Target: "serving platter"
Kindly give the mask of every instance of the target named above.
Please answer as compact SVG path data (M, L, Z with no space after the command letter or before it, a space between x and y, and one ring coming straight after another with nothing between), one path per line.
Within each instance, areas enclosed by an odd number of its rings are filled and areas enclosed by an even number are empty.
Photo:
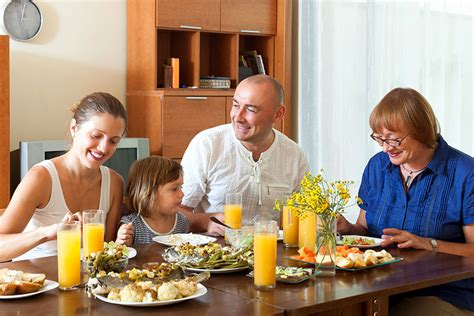
M161 306L179 303L185 301L197 298L206 294L207 292L207 288L201 284L197 284L197 291L193 295L186 297L172 300L164 301L158 301L145 303L139 302L125 302L113 300L108 299L106 296L95 294L95 297L104 302L112 304L119 305L137 307L148 307Z
M370 240L374 243L369 245L357 243L355 244L346 244L350 247L357 247L362 249L379 247L383 239L365 236L357 235L344 235L337 239L337 245L345 245L344 240L349 238L350 239L356 239Z
M402 261L404 259L400 257L394 257L393 260L388 261L364 267L358 268L343 268L336 266L336 269L338 270L349 271L353 271L351 272L369 269L387 265L390 264ZM284 257L282 258L286 259L302 263L309 265L315 265L315 263L313 262L306 261L297 259L290 257Z
M29 293L22 294L8 295L0 295L0 299L17 299L24 298L40 294L54 289L58 287L60 283L50 280L46 279L44 283L42 288L41 288L37 291Z
M176 234L157 236L154 237L153 240L154 241L167 246L176 246L182 243L188 242L193 245L204 245L210 242L216 241L216 238L199 234L194 234L190 233L188 234Z

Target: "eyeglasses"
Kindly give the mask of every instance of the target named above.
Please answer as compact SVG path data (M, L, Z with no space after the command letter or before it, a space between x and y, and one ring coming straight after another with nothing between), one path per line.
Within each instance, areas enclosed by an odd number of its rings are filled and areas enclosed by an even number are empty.
M396 147L400 146L402 142L408 135L408 134L403 137L404 138L398 139L393 139L387 138L389 139L384 139L380 137L374 135L374 133L373 133L369 136L381 146L385 143L390 146L395 147Z

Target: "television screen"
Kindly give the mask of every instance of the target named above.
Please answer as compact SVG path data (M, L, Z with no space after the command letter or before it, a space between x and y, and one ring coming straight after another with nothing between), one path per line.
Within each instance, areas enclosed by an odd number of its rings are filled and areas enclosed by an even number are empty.
M144 158L149 156L149 142L147 138L123 138L119 144L115 153L105 164L105 165L119 173L124 179L127 184L129 168L135 160ZM31 167L40 162L46 159L50 159L58 156L64 153L70 148L66 141L25 141L20 142L21 170L21 178L23 178Z

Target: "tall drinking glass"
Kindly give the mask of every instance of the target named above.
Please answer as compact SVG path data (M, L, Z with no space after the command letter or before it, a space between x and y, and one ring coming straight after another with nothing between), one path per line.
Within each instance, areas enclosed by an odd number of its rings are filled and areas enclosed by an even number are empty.
M254 224L254 284L257 290L269 290L275 288L276 284L276 270L277 248L278 227L276 221L261 221Z
M286 204L283 208L283 216L282 220L283 230L283 242L285 247L298 247L298 242L299 234L298 236L299 218L295 212L291 212Z
M81 236L81 224L78 220L74 222L62 223L58 226L57 238L58 252L58 274L59 288L62 290L70 290L77 289L81 282L81 260L80 256Z
M299 220L299 233L298 244L299 248L306 247L313 252L315 250L316 238L316 218L314 213L308 212L305 218Z
M229 193L225 195L224 216L224 223L235 229L241 227L242 223L242 193Z
M104 232L105 212L102 210L87 210L82 212L83 224L83 243L84 257L89 255L94 252L102 251L104 246Z

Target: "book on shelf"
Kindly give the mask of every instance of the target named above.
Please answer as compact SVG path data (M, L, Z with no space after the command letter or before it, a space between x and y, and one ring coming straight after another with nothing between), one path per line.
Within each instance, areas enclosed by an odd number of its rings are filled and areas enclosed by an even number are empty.
M245 64L241 62L241 66L251 68L253 72L253 74L266 74L264 63L262 55L257 53L257 51L253 50L249 51L246 51L242 52L241 58L245 61Z
M168 63L171 67L172 68L171 73L171 88L179 88L179 58L169 58Z
M207 76L203 76L201 77L200 78L200 88L205 89L212 89L217 88L222 89L226 89L230 88L231 81L230 78L226 77Z
M173 66L164 64L163 67L163 87L166 88L172 88L172 67Z
M265 69L262 55L259 54L255 56L256 63L259 75L260 74L267 75Z

